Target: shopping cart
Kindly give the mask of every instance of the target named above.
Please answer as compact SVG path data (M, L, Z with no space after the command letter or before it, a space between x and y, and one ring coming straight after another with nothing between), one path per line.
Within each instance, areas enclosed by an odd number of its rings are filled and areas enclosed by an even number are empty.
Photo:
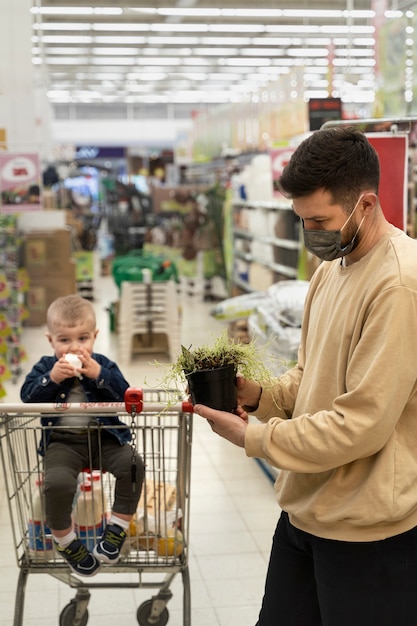
M76 590L76 596L61 610L59 626L86 626L88 618L89 589L128 588L155 588L159 591L150 599L139 606L136 617L140 626L165 626L169 618L167 604L173 595L169 587L177 574L181 573L183 586L183 626L191 626L191 607L188 557L189 496L192 434L192 406L176 391L130 389L126 393L124 403L39 404L0 404L0 415L3 419L0 434L1 457L19 573L16 594L13 626L22 626L26 584L29 574L48 574ZM44 428L40 422L40 414L53 413L77 414L81 411L93 414L114 413L132 429L132 448L136 448L142 457L145 465L145 478L137 513L131 523L122 558L116 565L103 567L93 581L73 574L66 563L54 549L51 536L44 519L31 523L39 514L39 507L35 504L43 472L42 458L36 453ZM111 508L114 486L114 477L100 471L100 486L107 513ZM129 574L127 581L117 582L119 574ZM89 467L85 471L98 473L101 468ZM102 572L114 575L114 585ZM93 430L97 434L97 424Z

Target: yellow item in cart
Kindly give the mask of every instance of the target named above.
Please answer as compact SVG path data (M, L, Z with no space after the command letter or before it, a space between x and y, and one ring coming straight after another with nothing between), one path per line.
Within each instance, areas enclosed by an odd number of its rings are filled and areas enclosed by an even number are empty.
M183 541L183 537L182 532L178 529L173 528L167 530L167 536L156 537L154 543L154 549L158 556L163 557L173 556L177 557L181 555L183 551L184 546Z

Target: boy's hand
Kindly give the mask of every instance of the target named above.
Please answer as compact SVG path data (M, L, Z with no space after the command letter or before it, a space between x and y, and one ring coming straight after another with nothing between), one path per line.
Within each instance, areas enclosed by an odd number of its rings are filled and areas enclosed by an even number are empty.
M77 355L81 363L81 367L74 368L74 366L67 360L64 354L54 365L51 370L50 375L51 380L55 383L58 384L62 383L65 379L72 378L80 374L94 380L99 377L101 371L101 367L91 356L87 351L81 348Z
M91 379L95 379L99 377L101 370L101 365L98 364L86 350L80 348L78 355L81 361L82 365L79 371L83 375Z
M50 372L50 378L54 383L59 384L68 378L72 378L76 375L75 370L72 364L65 359L65 356L62 356L59 360L55 362Z

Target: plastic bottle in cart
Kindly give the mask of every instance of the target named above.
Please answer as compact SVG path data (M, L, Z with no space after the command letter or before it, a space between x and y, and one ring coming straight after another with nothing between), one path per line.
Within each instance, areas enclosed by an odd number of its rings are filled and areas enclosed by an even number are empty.
M92 486L93 493L94 499L98 501L100 505L103 515L104 522L107 518L108 502L103 482L103 473L99 470L93 470L85 475L85 482L89 482Z
M37 560L43 561L54 557L54 546L51 531L46 523L44 501L42 485L42 481L40 478L35 480L32 500L30 501L31 507L29 512L28 529L29 554Z
M80 491L73 510L73 515L75 530L78 536L85 544L87 548L91 551L103 533L104 529L104 522L103 499L98 489L94 491L92 485L89 481L85 481L80 486Z

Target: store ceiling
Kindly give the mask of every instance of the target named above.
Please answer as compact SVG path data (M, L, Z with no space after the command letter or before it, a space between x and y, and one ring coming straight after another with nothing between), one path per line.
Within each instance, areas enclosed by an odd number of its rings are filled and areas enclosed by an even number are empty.
M329 55L333 58L333 95L342 97L345 102L366 102L373 98L374 80L374 25L373 0L126 0L100 0L96 2L79 0L33 0L33 61L52 104L85 103L206 104L243 101L282 76L290 76L294 69L302 66L303 84L296 86L309 97L324 97L328 95ZM387 0L388 7L404 11L417 2Z

